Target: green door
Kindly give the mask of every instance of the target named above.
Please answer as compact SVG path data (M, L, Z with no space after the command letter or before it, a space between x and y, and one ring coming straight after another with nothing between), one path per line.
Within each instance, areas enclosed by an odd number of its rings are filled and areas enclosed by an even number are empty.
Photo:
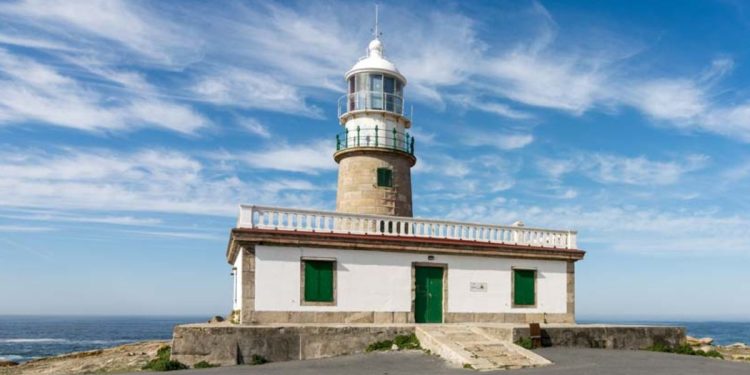
M415 267L415 286L416 290L415 309L415 321L418 323L442 323L443 287L442 283L443 277L443 268L435 267Z

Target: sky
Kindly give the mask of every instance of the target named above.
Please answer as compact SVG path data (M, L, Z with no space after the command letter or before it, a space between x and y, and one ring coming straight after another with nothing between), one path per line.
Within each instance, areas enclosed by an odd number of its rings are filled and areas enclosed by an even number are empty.
M335 136L340 130L336 105L345 88L343 74L365 53L374 19L372 2L108 1L27 1L0 1L0 314L227 314L231 308L232 280L224 252L241 203L334 210L336 189ZM378 3L385 54L409 80L404 92L413 120L417 164L412 170L415 216L498 224L522 220L529 226L578 229L579 246L588 252L575 271L578 319L699 319L750 320L750 151L750 5L741 1L467 1L447 2L385 1Z

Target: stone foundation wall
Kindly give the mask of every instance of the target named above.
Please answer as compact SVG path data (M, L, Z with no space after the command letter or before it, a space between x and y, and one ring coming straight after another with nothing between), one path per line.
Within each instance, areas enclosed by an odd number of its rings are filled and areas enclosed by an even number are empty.
M446 312L444 315L444 323L518 323L522 324L527 323L575 323L575 316L571 314L553 313L548 314L542 313L456 313Z
M414 323L414 314L410 312L328 312L309 311L247 311L243 317L243 324L259 324L316 323L320 324L335 323L399 324ZM517 313L457 313L445 312L444 317L444 323L518 323L522 324L529 323L574 323L574 316L570 314Z
M252 355L260 355L272 362L321 358L362 352L373 342L392 339L398 335L414 333L414 325L366 326L287 326L283 327L235 325L227 324L192 324L175 327L172 345L172 358L189 365L202 361L218 364L223 366L250 363Z
M658 343L673 347L686 343L685 327L647 326L619 326L597 325L581 325L579 326L549 327L542 326L542 343L546 346L552 346L633 350L644 349ZM529 337L529 327L514 327L512 331L512 339L514 343L522 337Z

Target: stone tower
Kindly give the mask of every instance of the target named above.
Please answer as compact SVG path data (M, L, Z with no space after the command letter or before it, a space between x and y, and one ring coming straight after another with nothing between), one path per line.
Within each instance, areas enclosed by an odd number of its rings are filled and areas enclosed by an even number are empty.
M391 62L384 58L383 45L376 33L376 38L369 43L367 55L358 61L345 75L347 86L347 94L340 98L338 105L339 120L345 131L337 135L337 146L334 158L339 165L337 200L337 211L349 213L387 215L412 217L411 167L415 165L414 140L407 131L411 126L411 119L407 116L403 96L406 79Z

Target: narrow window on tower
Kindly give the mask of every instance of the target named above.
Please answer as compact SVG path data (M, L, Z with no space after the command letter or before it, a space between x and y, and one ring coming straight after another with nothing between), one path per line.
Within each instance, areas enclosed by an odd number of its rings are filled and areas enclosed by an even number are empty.
M387 168L377 168L377 186L382 187L393 187L392 170Z

